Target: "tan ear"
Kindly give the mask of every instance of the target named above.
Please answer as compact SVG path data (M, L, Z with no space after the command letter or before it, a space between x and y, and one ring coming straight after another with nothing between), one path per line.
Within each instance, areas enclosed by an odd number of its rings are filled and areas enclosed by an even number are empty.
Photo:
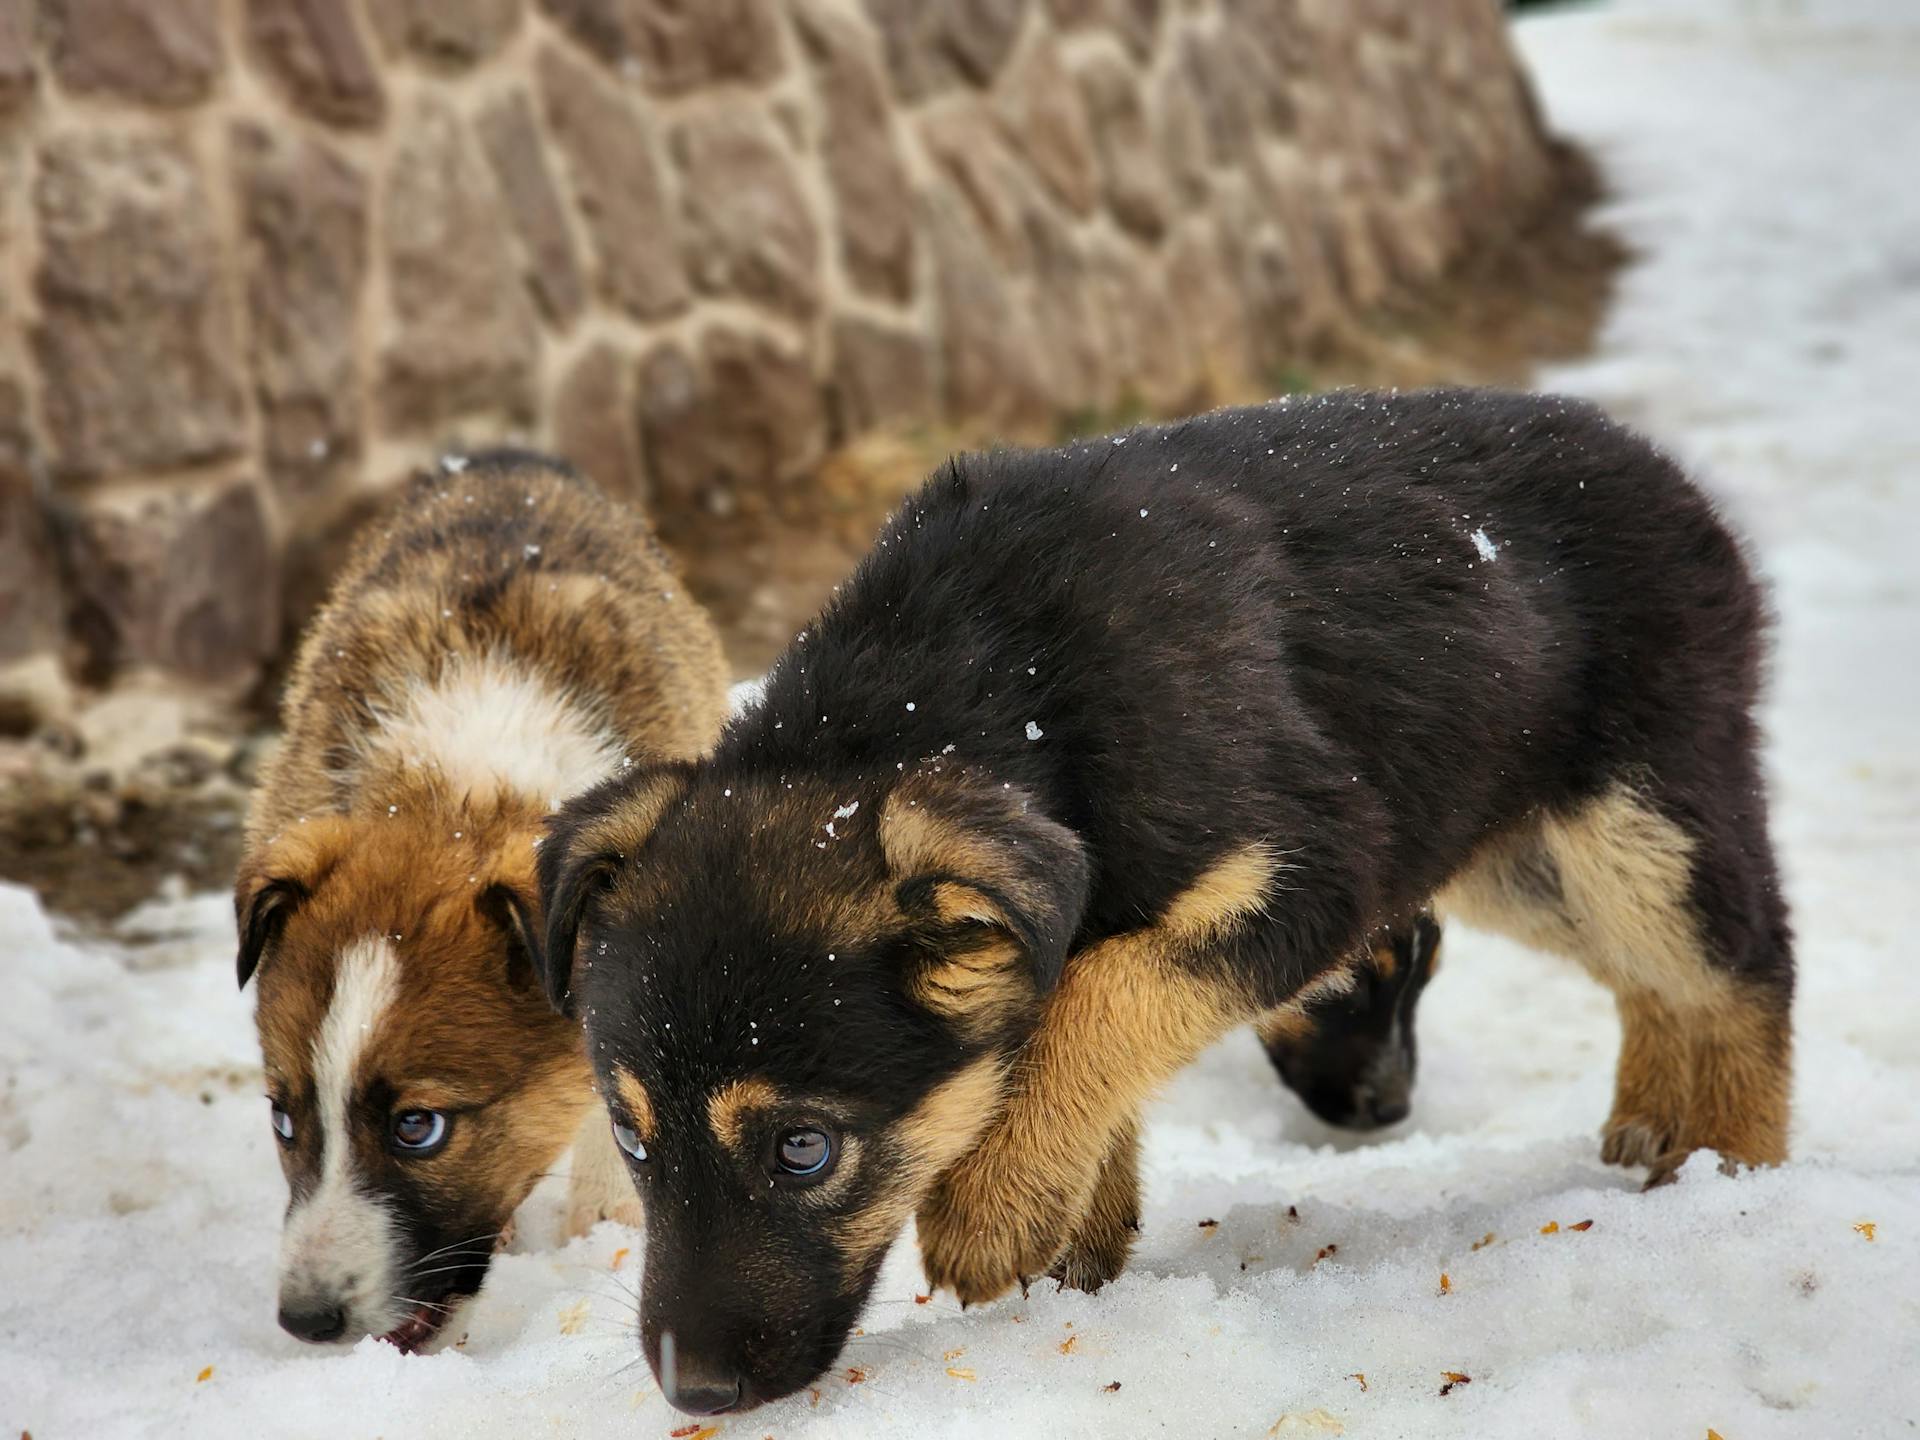
M348 843L351 822L340 816L324 816L298 822L243 860L234 888L238 942L236 969L238 984L243 989L294 911L310 897L338 862Z
M879 836L902 912L925 923L940 950L965 973L953 978L965 985L986 983L985 974L1002 975L1010 945L1025 960L1024 982L1039 994L1050 989L1059 976L1088 899L1091 869L1077 834L1045 815L1027 792L987 782L941 777L912 777L895 787L880 813Z

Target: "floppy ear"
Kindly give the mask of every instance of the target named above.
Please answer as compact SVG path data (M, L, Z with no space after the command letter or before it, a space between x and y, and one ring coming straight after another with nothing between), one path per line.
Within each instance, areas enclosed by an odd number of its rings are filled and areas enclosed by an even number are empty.
M531 987L538 982L538 967L535 957L541 953L541 939L534 913L534 900L526 889L503 880L490 885L477 897L476 906L487 919L501 929L506 937L508 979L517 987Z
M236 967L238 985L244 989L270 946L278 939L291 915L306 901L336 863L346 839L347 820L331 815L290 828L267 845L263 852L244 861L236 880L235 903L239 944Z
M266 950L278 937L291 913L308 898L310 891L303 881L289 876L261 877L253 883L243 880L236 892L236 918L239 935L239 945L236 968L238 984L243 990L255 972Z
M993 965L994 945L981 943L980 929L995 932L1018 948L1032 992L1046 994L1058 979L1087 904L1091 877L1085 849L1073 831L1041 813L1027 792L988 784L914 777L896 786L883 808L878 831L901 910L928 923L935 946L951 950L958 969L952 980L976 991Z
M530 947L535 969L550 1003L562 1014L572 1017L572 973L580 930L593 901L613 888L631 857L639 850L682 785L678 770L648 770L607 782L576 798L548 820L537 863L540 911L545 915L538 945Z

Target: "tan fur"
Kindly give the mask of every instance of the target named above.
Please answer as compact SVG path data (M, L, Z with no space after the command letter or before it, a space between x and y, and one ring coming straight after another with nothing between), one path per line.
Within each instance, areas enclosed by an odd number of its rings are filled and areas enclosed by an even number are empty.
M642 1083L630 1072L621 1067L614 1070L616 1091L628 1121L643 1141L653 1141L656 1136L656 1119L650 1096Z
M1369 958L1375 973L1383 980L1391 980L1398 972L1398 957L1393 945L1390 943L1376 944L1370 947Z
M944 813L939 799L952 785L935 772L907 776L888 797L880 814L878 836L890 869L897 879L931 876L952 877L935 888L935 906L949 920L972 918L999 924L1005 921L989 891L1004 897L1016 909L1030 908L1039 898L1028 894L1033 882L1001 840L967 820Z
M917 1212L923 1257L930 1278L968 1302L987 1300L1054 1265L1090 1209L1104 1161L1142 1104L1157 1087L1232 1027L1253 1017L1257 1004L1230 976L1208 974L1205 952L1261 906L1249 852L1241 851L1214 866L1169 907L1161 923L1098 943L1071 957L1021 1061L1018 1086L1000 1120L935 1188ZM1258 852L1271 877L1272 860Z
M1606 1125L1603 1155L1610 1162L1650 1166L1656 1184L1697 1148L1715 1148L1730 1162L1770 1165L1786 1158L1791 1063L1788 1019L1768 997L1713 966L1687 898L1693 842L1631 788L1622 784L1574 815L1546 815L1489 843L1437 899L1437 905L1474 924L1503 931L1528 944L1570 956L1616 993L1623 1033L1613 1112Z
M911 986L914 998L927 1009L972 1029L993 1026L1006 1014L1032 1001L1033 985L1029 963L1022 949L1010 940L996 937L972 948L947 951L915 975Z
M1003 1063L990 1057L976 1060L934 1089L884 1137L888 1153L895 1158L878 1197L859 1211L835 1221L833 1234L845 1258L845 1273L851 1282L879 1252L891 1244L929 1187L963 1155L1000 1112L1008 1082Z
M683 793L684 781L677 775L652 776L622 793L618 802L581 831L575 845L580 855L601 854L621 861L643 847L671 803Z
M253 798L235 896L243 914L265 885L292 879L307 891L258 968L258 1024L268 1076L299 1105L341 948L371 933L388 937L401 967L398 999L361 1053L366 1076L397 1086L399 1107L466 1105L443 1152L415 1163L462 1207L501 1226L577 1135L570 1223L638 1214L594 1095L578 1029L552 1013L531 975L508 976L508 930L480 898L501 885L537 908L534 864L552 787L512 778L541 775L542 756L518 736L503 738L499 778L457 709L462 690L502 695L502 713L528 727L559 716L572 750L556 752L555 771L608 750L640 760L697 758L711 747L726 713L726 672L713 626L684 591L638 517L537 466L522 466L506 481L450 474L407 496L365 533L304 641L283 703L284 737ZM309 1163L307 1124L285 1161L290 1173ZM449 529L478 519L484 535L445 541ZM515 526L539 524L539 544L524 543Z
M1172 938L1191 944L1202 944L1241 921L1264 910L1272 878L1279 868L1268 846L1256 843L1239 849L1214 864L1172 902L1159 925Z
M770 1111L778 1104L779 1096L771 1084L760 1077L750 1077L729 1082L711 1095L708 1102L709 1126L725 1148L737 1151L741 1148L745 1118L753 1113Z
M726 715L726 669L716 633L705 613L691 600L636 514L534 467L515 474L512 486L534 500L533 513L556 516L603 541L606 553L588 556L591 571L569 568L563 551L550 546L537 568L471 545L422 551L390 566L389 550L396 542L471 518L474 481L445 475L424 500L411 493L364 532L302 644L283 703L284 739L267 764L248 813L248 851L299 820L352 807L339 785L339 758L353 752L369 718L360 697L392 697L409 681L438 675L453 657L474 661L502 649L579 695L640 760L697 758L710 748ZM483 625L468 624L456 601L466 583L498 574L502 592ZM377 792L408 778L397 762L384 772L357 776L360 789Z
M1123 1272L1138 1230L1140 1205L1139 1188L1139 1121L1137 1115L1122 1121L1114 1136L1086 1208L1064 1252L1050 1269L1049 1275L1067 1287L1093 1293Z

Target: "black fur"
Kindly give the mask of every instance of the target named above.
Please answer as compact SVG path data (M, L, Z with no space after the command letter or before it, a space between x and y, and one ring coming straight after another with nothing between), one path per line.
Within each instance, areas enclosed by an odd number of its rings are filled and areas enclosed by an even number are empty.
M550 915L579 914L581 968L570 975L596 1064L628 1066L655 1096L662 1152L637 1172L650 1217L644 1327L653 1358L662 1329L695 1339L759 1399L790 1392L827 1364L873 1277L836 1271L820 1241L835 1215L793 1204L704 1145L703 1096L732 1076L765 1075L821 1101L851 1133L876 1133L982 1048L1018 1044L1021 1027L974 1036L915 1003L910 983L929 946L913 933L850 934L823 923L817 898L891 884L872 824L901 778L934 776L958 795L1004 791L1071 834L1087 882L1070 949L1151 922L1213 862L1254 840L1285 854L1284 892L1211 961L1271 1005L1354 952L1372 926L1417 911L1487 836L1542 809L1571 809L1627 778L1700 842L1693 896L1716 963L1787 990L1791 965L1763 819L1751 714L1762 658L1763 605L1737 545L1702 494L1661 453L1580 401L1438 390L1408 395L1346 393L1235 410L1046 450L955 459L901 508L849 582L774 667L763 701L732 723L713 759L680 774L681 793L637 852L613 862L609 887L575 907L561 877L582 828L659 772L612 784L570 805L542 862Z
M1396 1123L1409 1115L1418 1059L1416 1024L1417 1004L1435 970L1441 930L1431 915L1423 914L1379 937L1373 962L1358 966L1355 987L1347 993L1316 1001L1308 1009L1312 1032L1299 1036L1284 1035L1267 1042L1268 1054L1282 1080L1326 1124L1362 1131ZM1393 963L1384 967L1377 961L1384 945Z

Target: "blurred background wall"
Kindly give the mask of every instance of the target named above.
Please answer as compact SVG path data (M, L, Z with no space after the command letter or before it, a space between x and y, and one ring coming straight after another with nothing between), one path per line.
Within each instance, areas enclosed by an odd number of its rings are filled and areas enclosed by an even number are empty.
M616 494L645 503L758 665L794 619L741 580L758 513L841 507L826 457L873 433L1032 438L1275 388L1299 357L1525 223L1555 189L1554 163L1492 0L39 0L0 0L0 655L15 729L84 688L156 673L236 695L260 680L319 594L345 535L402 475L444 451L509 439L560 450Z

